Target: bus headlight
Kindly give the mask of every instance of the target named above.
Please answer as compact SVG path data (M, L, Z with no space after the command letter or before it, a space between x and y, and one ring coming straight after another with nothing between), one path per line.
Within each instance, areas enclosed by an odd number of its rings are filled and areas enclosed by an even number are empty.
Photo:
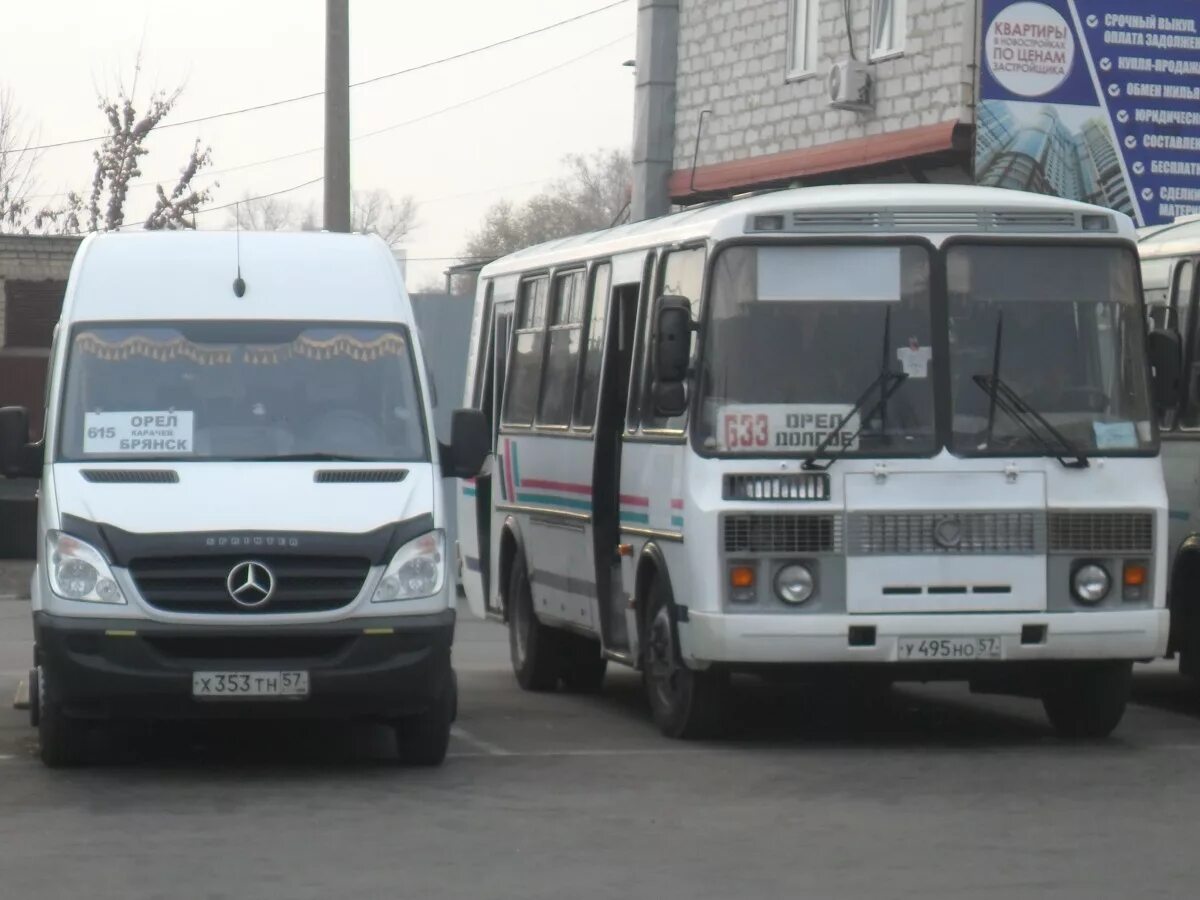
M72 600L111 604L125 604L126 600L105 558L96 548L76 538L58 531L48 531L46 537L46 570L51 590L58 596Z
M1093 563L1088 563L1078 567L1072 575L1072 589L1075 596L1080 602L1090 605L1098 603L1106 597L1111 587L1111 577L1103 566Z
M437 594L442 588L445 570L444 532L435 529L409 542L397 552L388 566L374 593L373 602L383 602L419 599Z
M815 589L815 580L813 574L806 566L799 564L790 564L782 567L776 574L774 581L775 592L779 599L790 605L799 605L811 598Z

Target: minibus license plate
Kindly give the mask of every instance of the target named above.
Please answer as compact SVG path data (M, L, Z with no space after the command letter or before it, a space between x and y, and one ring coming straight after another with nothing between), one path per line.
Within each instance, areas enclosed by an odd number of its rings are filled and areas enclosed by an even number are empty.
M957 637L903 637L899 639L898 661L952 661L995 660L1003 658L1001 641L1000 637L965 638Z
M249 671L245 672L193 672L193 696L199 698L275 698L290 699L306 697L309 693L309 677L307 671Z

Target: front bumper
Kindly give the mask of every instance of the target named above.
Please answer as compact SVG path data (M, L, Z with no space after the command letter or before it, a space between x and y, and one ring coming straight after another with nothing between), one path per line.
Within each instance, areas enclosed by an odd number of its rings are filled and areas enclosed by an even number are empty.
M678 624L682 656L691 663L769 664L852 663L904 665L898 661L898 639L904 637L1000 637L1004 662L1031 662L1065 660L1149 660L1165 654L1170 614L1163 608L1108 612L1048 613L864 615L807 616L803 615L729 615L689 611L686 621ZM851 646L850 628L874 628L874 643L869 646ZM1040 643L1021 643L1025 626L1045 626L1044 637ZM944 663L949 672L963 663Z
M448 610L430 615L348 620L336 623L248 626L175 625L148 621L82 619L34 612L35 660L45 674L56 702L72 717L123 719L298 718L363 718L394 719L423 712L448 684L455 612ZM302 670L309 672L310 696L297 700L193 699L192 672Z

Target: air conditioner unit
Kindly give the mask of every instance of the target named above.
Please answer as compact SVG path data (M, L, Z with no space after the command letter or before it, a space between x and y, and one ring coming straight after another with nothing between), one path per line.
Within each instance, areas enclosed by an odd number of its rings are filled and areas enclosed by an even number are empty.
M860 111L873 109L873 81L869 67L865 62L847 58L835 62L829 73L827 86L829 107Z

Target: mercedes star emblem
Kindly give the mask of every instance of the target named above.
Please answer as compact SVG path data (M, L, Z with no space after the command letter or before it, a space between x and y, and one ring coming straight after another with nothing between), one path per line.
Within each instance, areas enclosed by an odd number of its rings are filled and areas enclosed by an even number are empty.
M234 602L243 608L255 608L266 604L275 592L275 578L270 569L259 561L244 561L233 567L226 580L228 593Z

